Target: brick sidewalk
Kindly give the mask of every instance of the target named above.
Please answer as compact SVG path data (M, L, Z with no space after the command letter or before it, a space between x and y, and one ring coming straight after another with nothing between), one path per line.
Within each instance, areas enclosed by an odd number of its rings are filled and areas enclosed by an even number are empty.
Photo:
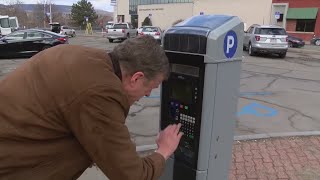
M236 141L233 146L232 165L230 172L229 180L248 180L246 179L273 180L279 179L283 180L287 179L294 180L320 180L320 137L316 136L310 136L306 137L296 137L276 138L255 140L243 141Z

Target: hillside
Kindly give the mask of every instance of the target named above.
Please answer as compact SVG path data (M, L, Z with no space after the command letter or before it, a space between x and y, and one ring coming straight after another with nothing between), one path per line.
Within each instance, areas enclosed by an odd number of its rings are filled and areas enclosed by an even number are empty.
M71 10L72 6L62 5L54 5L57 10L58 11L64 14L70 14L71 12ZM21 4L22 9L26 11L27 12L31 12L36 8L37 4ZM96 9L96 12L98 15L113 16L113 12L103 11L105 10ZM6 6L2 4L1 5L0 3L0 8L2 8Z

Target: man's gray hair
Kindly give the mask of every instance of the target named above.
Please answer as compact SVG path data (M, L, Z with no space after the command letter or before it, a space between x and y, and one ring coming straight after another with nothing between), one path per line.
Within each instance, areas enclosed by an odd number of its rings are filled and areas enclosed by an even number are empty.
M127 75L132 75L137 72L140 71L144 73L147 79L151 80L159 75L164 75L164 78L167 79L169 75L169 64L168 59L163 49L159 44L153 37L148 35L143 35L145 36L141 36L134 38L128 39L123 42L115 47L111 53L113 58L119 61L121 66Z

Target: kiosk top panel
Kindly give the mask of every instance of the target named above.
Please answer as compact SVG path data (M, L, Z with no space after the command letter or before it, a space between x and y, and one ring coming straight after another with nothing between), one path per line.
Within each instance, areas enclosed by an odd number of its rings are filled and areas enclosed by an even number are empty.
M231 20L234 16L218 15L198 15L200 16L195 16L188 19L176 25L175 27L195 27L206 28L212 30L213 30L221 26L227 22L227 21Z

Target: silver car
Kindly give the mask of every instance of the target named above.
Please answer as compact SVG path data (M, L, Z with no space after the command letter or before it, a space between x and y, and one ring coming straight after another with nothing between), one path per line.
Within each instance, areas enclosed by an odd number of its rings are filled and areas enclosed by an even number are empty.
M246 32L245 30L245 33L243 45L244 50L248 50L250 56L260 53L264 53L273 54L273 53L278 54L280 58L285 58L288 48L288 36L285 29L281 27L272 25L259 25L255 24L251 26L250 26Z
M159 27L151 26L146 26L145 28L144 26L140 34L141 35L150 35L154 37L158 42L161 42L162 36L162 31Z

